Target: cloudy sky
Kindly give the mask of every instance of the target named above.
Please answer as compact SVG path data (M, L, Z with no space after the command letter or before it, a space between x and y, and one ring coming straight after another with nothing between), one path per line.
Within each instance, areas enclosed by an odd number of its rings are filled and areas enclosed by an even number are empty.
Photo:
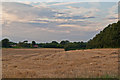
M38 42L50 42L54 40L59 41L63 40L78 41L87 41L91 38L92 38L109 24L112 23L117 22L118 20L118 3L116 2L66 2L39 2L35 1L37 2L6 2L2 3L2 29L3 33L2 35L4 39L6 37L13 41L17 41L15 42L26 40L30 41L34 40Z

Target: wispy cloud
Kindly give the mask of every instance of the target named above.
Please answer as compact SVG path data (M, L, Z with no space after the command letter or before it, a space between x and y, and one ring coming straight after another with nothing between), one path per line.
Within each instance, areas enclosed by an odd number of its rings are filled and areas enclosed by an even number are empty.
M22 40L26 38L32 40L36 40L45 42L46 41L57 40L61 40L66 38L72 40L77 41L81 40L81 39L86 41L87 40L104 28L104 27L110 23L115 22L116 18L117 18L117 14L115 10L117 9L115 4L113 5L109 4L114 7L109 8L109 10L103 9L107 7L105 7L102 9L98 7L102 7L105 5L99 4L95 5L95 2L93 6L92 7L88 7L92 4L84 3L84 5L79 5L83 3L79 3L74 2L48 3L38 3L26 2L25 4L21 3L16 3L12 2L10 3L3 3L3 17L2 21L3 27L3 37L9 37L17 41L18 41ZM57 9L59 8L56 6L61 6L62 8Z

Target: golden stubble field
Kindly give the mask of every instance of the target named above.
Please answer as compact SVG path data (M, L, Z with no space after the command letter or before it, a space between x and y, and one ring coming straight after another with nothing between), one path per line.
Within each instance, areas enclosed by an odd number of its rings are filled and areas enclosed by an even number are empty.
M48 49L41 48L37 49L3 49L2 56L2 74L3 78L88 78L99 77L108 75L111 76L117 76L118 74L118 49L95 49L79 50L69 51L65 51L62 49Z

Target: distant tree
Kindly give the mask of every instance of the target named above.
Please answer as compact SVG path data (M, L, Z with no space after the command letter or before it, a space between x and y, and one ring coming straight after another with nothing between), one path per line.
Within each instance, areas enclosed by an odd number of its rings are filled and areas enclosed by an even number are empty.
M72 50L85 49L86 47L86 42L74 42L72 43L73 42L70 43L65 45L64 47L65 51Z
M30 43L29 45L28 41L22 41L24 42L19 42L17 45L17 47L22 48L30 48Z
M32 41L32 46L33 48L35 44L36 46L36 42L34 41Z
M70 43L64 46L65 51L72 50L78 49L75 47L78 46L73 43Z
M9 39L6 38L2 40L2 47L9 48L10 46L10 44Z
M69 43L71 43L67 40L65 41L61 41L60 44L65 45Z
M24 47L24 43L22 42L20 42L16 45L20 48Z
M53 44L58 44L58 42L56 41L52 41Z
M36 45L36 42L34 41L32 41L32 45Z
M46 43L39 43L38 46L44 48L45 44Z
M29 42L26 40L22 42L27 43Z

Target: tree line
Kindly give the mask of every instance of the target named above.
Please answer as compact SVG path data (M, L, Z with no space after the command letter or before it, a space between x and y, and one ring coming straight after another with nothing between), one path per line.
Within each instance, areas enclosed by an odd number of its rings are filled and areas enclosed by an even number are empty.
M60 42L54 41L53 41L49 43L37 43L34 41L33 41L30 43L26 40L22 42L17 43L13 42L12 42L8 39L6 38L1 41L3 49L4 48L63 48L66 50L64 51L72 50L81 49L85 49L86 47L86 43L81 41L82 42L71 42L67 40L64 40L59 43Z
M6 38L0 41L1 46L4 48L64 48L66 52L67 51L70 50L85 49L100 48L120 48L120 21L116 22L118 23L109 24L105 29L104 27L103 31L100 31L100 33L96 35L93 39L91 39L87 42L79 41L81 42L71 42L67 40L64 40L59 43L60 42L54 41L53 41L49 43L37 43L34 41L33 41L30 43L26 40L22 42L17 43L13 42Z

